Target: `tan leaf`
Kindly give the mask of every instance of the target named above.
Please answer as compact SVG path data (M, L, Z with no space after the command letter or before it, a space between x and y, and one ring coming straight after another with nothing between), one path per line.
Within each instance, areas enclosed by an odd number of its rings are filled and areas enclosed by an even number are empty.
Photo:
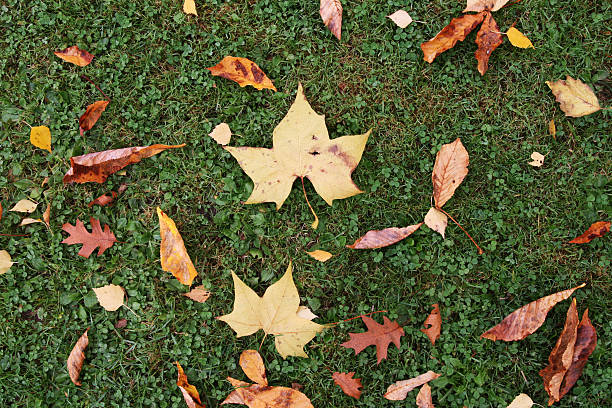
M51 207L51 203L48 203L47 207L44 213L43 214L43 220L47 227L50 227L50 217Z
M342 13L343 9L340 0L320 0L320 15L324 23L336 38L339 40L341 39Z
M47 150L51 153L51 134L49 128L46 126L37 126L31 128L30 139L30 143L35 146L41 149Z
M467 5L463 12L463 13L470 12L479 12L487 10L490 11L496 11L500 9L507 4L511 0L467 0Z
M88 106L84 114L80 117L79 122L79 127L80 135L83 136L84 132L90 130L95 124L99 119L102 113L103 113L110 101L106 100L97 101L92 104L88 105Z
M35 223L44 223L42 219L26 218L24 218L19 225L20 226L24 226L29 225Z
M441 234L444 239L445 230L447 226L448 222L448 218L445 214L434 207L431 207L424 219L424 223L430 228L435 231Z
M389 400L404 400L409 392L416 388L421 386L426 383L441 376L433 371L429 371L411 379L407 380L399 381L389 386L383 397Z
M11 267L14 263L9 253L5 250L0 250L0 275L5 274Z
M404 10L400 9L401 10L398 10L392 14L387 16L389 18L398 26L403 29L404 28L411 24L413 20L409 14Z
M171 272L182 284L190 286L194 278L198 275L188 254L181 236L173 220L166 215L158 206L157 209L158 218L159 218L161 242L160 251L161 263L163 271Z
M115 311L119 309L124 303L124 297L125 295L124 290L121 286L110 284L105 286L97 288L93 288L99 303L105 310L110 311Z
M519 394L511 403L507 408L531 408L533 404L532 400L528 395L524 394Z
M55 55L67 62L69 62L82 67L87 66L93 60L94 56L86 51L79 49L76 45L67 48L61 51L54 52Z
M565 80L560 80L556 82L547 81L546 83L551 90L565 115L571 117L581 117L599 111L601 108L596 96L590 87L578 79L574 79L568 75Z
M549 134L555 138L556 140L556 127L554 119L551 119L548 126Z
M268 383L265 371L265 366L262 358L260 354L255 350L246 350L241 353L239 363L243 371L247 377L256 383L262 385L268 385Z
M343 373L345 372L333 372L332 377L335 383L340 386L345 394L359 400L362 391L359 389L362 388L361 379L357 378L353 378L355 372Z
M453 195L468 173L469 156L467 151L461 142L459 137L454 142L443 145L437 154L432 174L433 194L436 208L441 208Z
M479 337L494 340L512 341L521 340L533 333L543 324L549 311L558 303L570 297L576 289L582 288L586 285L584 283L576 287L563 291L558 292L536 300L516 310L504 318L502 322L485 332Z
M88 345L89 341L88 338L88 328L78 340L74 346L67 360L67 366L70 377L72 381L75 385L80 386L82 382L78 381L80 374L85 358L84 351Z
M506 33L507 36L511 44L516 47L525 49L526 48L535 48L529 39L524 34L514 27L510 27Z
M483 20L485 16L484 12L478 14L464 15L460 17L452 19L450 23L436 35L433 39L421 44L421 48L424 54L424 60L431 64L437 56L446 51L454 47L458 41L463 41L471 31L477 27Z
M259 67L256 63L246 58L239 57L225 56L221 62L214 66L207 68L213 76L219 76L236 82L242 87L250 85L259 90L266 88L277 91L271 80L266 75Z
M10 211L25 213L31 213L35 211L38 204L26 199L23 199L16 203L14 207L9 210Z
M442 322L439 308L439 304L432 304L433 309L427 318L424 323L425 329L419 329L425 334L426 334L432 344L435 345L436 340L440 337L441 327Z
M348 248L355 249L374 249L388 246L400 241L407 237L416 231L423 223L417 224L402 228L393 227L380 230L373 230L369 231L363 236L359 238L351 245L347 245Z
M196 9L195 0L184 0L183 9L184 13L187 14L198 15Z
M304 306L299 306L298 309L297 316L303 319L309 320L313 320L314 319L319 317L313 313L308 307Z
M533 152L531 156L532 161L527 163L530 164L532 166L537 167L541 167L543 164L543 160L546 157L538 152Z
M432 401L431 390L430 386L428 384L424 384L421 388L416 398L416 403L418 408L435 408Z
M221 123L217 125L209 135L212 138L220 145L227 145L230 141L232 133L230 128L227 123Z
M600 237L602 237L610 231L611 226L611 222L603 221L599 221L594 223L581 235L568 242L570 243L581 244L588 243L594 239Z
M195 386L189 384L187 377L184 371L179 363L175 361L177 367L178 373L177 385L181 391L188 408L206 408L201 402L199 394Z
M291 388L275 386L267 386L259 384L250 385L241 381L228 377L227 379L231 382L234 387L238 387L220 404L222 405L230 403L239 404L244 404L251 408L313 408L312 404L307 396L300 392Z
M311 257L321 262L325 262L333 257L334 256L330 253L326 251L320 250L316 250L312 251L306 251Z
M478 70L482 76L488 69L489 59L494 50L503 43L503 36L500 32L500 29L490 12L486 12L486 16L477 35L476 42L478 46L475 56L478 62Z
M211 292L205 289L206 288L202 285L201 285L194 288L189 292L182 295L189 298L194 301L201 303L205 302L210 296Z

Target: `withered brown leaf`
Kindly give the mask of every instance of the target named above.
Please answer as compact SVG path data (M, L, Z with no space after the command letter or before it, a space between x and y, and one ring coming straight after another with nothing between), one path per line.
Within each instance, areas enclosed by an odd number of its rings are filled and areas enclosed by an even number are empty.
M467 14L457 18L452 19L450 23L439 32L433 39L421 44L421 48L424 54L424 60L431 64L437 56L446 51L454 47L458 41L463 41L471 31L475 29L483 20L486 14L485 11L477 14Z
M95 56L86 51L79 49L76 45L67 48L63 50L54 52L55 55L67 62L69 62L82 67L89 65Z
M373 249L388 246L400 241L407 237L416 231L423 223L417 224L402 228L393 227L380 230L373 230L369 231L363 236L359 238L351 245L347 245L348 248L357 249Z
M469 159L469 154L458 137L454 142L443 145L436 155L434 166L432 173L433 193L436 208L441 208L453 195L468 173Z
M484 75L488 68L488 62L492 53L503 41L503 37L497 24L490 12L486 12L486 16L477 35L476 42L478 46L475 56L478 62L478 70L482 76Z
M110 192L110 195L104 194L91 201L87 206L91 208L94 205L106 206L111 204L115 199L127 189L127 184L122 184L119 188L117 192L113 191Z
M596 238L603 236L610 231L611 222L599 221L594 223L581 235L568 242L570 243L581 244L587 243L591 241Z
M88 328L81 336L76 343L73 348L67 360L67 366L70 377L72 381L75 385L80 386L82 382L78 381L80 374L85 358L84 351L88 345L89 342L88 337Z
M102 113L103 113L110 101L106 100L101 100L89 105L88 106L84 114L80 117L79 122L79 127L80 135L83 136L84 132L90 130L95 124L99 119Z
M423 384L416 398L416 403L418 408L435 408L432 401L431 388L428 384Z
M345 372L333 372L332 377L335 383L342 389L345 394L359 400L362 391L358 388L362 388L361 379L357 378L353 378L355 372L343 373Z
M432 305L433 309L427 318L424 323L425 328L419 330L426 334L432 344L435 345L436 340L440 337L441 327L442 322L439 307L437 303Z

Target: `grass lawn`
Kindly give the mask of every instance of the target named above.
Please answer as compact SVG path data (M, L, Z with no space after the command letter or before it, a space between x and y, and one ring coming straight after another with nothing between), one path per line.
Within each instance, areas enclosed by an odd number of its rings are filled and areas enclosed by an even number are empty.
M600 338L579 382L555 407L600 407L612 405L612 291L610 235L583 246L565 244L597 220L611 220L611 112L606 110L581 118L565 118L544 81L572 76L593 86L602 106L612 106L611 59L612 3L593 0L526 0L493 14L503 32L513 24L533 41L536 50L512 48L507 40L494 52L484 78L476 71L474 33L430 64L423 61L419 45L432 37L466 6L460 1L344 0L343 42L338 42L320 21L318 0L196 1L199 17L184 16L181 1L155 0L0 0L0 197L4 210L0 234L29 234L25 237L0 236L0 244L17 262L0 280L0 405L14 407L186 407L175 381L178 360L208 407L216 407L232 389L226 376L247 380L237 364L241 350L259 347L264 333L237 339L228 325L213 318L231 312L233 302L232 270L260 294L283 274L291 259L301 299L327 324L381 309L405 327L400 351L391 345L388 359L377 365L373 346L358 355L339 346L352 333L366 330L360 320L347 321L318 335L306 348L310 358L281 358L268 337L261 348L272 386L299 382L315 407L375 407L414 406L415 391L402 403L381 398L389 384L433 369L443 376L430 384L436 407L504 407L522 391L544 406L548 398L539 375L562 329L569 300L554 308L541 329L523 341L510 343L480 340L478 336L516 308L540 297L587 282L576 294L580 316L586 307ZM231 145L272 147L272 131L291 105L299 81L316 112L325 114L331 138L373 130L353 179L366 193L326 205L307 181L306 191L321 221L318 231L310 228L312 217L297 182L280 212L271 204L243 205L253 186L236 161L207 135L216 124L227 121L234 133ZM459 136L470 154L470 172L445 209L467 229L485 252L482 256L457 226L449 224L444 238L425 227L400 243L382 250L357 251L344 248L368 230L419 223L429 208L435 152ZM126 175L112 175L105 184L62 185L72 155L152 143L188 144L126 168ZM157 205L175 220L199 274L195 283L207 286L214 294L204 305L180 296L188 290L160 267ZM92 216L108 223L119 241L101 256L79 257L79 246L65 245L61 224ZM246 89L206 71L227 55L246 57L258 63L280 91ZM90 342L79 388L71 384L65 361L76 340L89 327ZM90 77L113 100L93 129L80 137L77 122L87 105L104 98L82 75ZM112 282L127 289L129 309L107 312L98 305L92 289ZM52 203L50 232L41 223L19 228L22 215L6 211L22 197L40 202L35 219ZM333 383L330 371L355 371L365 386L360 401L348 397ZM443 333L434 348L419 330L433 303L440 303ZM96 56L84 69L61 61L52 52L75 44ZM53 154L30 146L28 125L48 125L53 135ZM128 190L111 206L87 208L87 202L128 182ZM401 30L385 17L402 7L418 21ZM321 248L337 255L324 265L310 258L304 251ZM547 155L541 169L527 165L533 150ZM556 140L548 134L549 119L556 121ZM129 321L123 330L113 327L120 318Z

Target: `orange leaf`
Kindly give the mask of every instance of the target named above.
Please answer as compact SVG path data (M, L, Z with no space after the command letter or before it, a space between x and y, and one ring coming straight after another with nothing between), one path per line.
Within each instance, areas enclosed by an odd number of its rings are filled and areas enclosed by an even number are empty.
M97 101L92 104L88 106L84 114L80 117L79 121L79 125L80 135L83 136L84 132L90 130L95 124L99 119L102 113L103 113L110 101L106 100Z
M50 227L50 217L51 207L51 203L48 203L48 205L44 213L43 214L43 220L47 227Z
M576 308L576 301L574 298L567 312L565 324L562 332L558 340L549 357L549 365L540 371L539 374L544 380L544 386L546 391L550 397L549 401L549 405L560 399L560 389L563 379L573 360L573 356L577 335L577 328L579 320Z
M373 230L369 231L363 236L359 238L351 245L347 245L348 248L357 249L374 249L388 246L400 241L407 237L416 231L423 223L417 224L402 228L393 227L380 230Z
M484 75L488 68L488 62L492 53L503 41L503 37L497 24L490 12L486 12L486 16L482 25L477 35L476 42L478 48L475 54L478 64L478 70L482 76Z
M158 206L157 210L160 226L160 232L161 240L160 253L162 269L171 273L183 284L190 286L194 278L198 275L187 252L182 238L173 220L166 215Z
M432 344L435 345L436 340L440 337L441 327L441 317L438 303L433 305L432 304L433 309L427 318L424 323L425 329L421 329L419 330L426 334Z
M371 345L375 345L377 349L377 365L383 360L387 358L387 348L392 341L400 350L400 339L404 334L403 330L396 321L392 322L385 316L383 318L383 324L381 325L371 318L366 316L362 316L362 320L366 325L369 331L361 333L349 333L350 340L341 344L342 347L354 349L356 356L367 347Z
M536 300L516 310L504 318L502 322L485 332L479 337L493 340L514 341L523 339L537 330L544 322L549 311L558 303L570 297L576 289L584 287L584 283L576 287L563 291L558 292Z
M443 145L437 154L436 159L432 173L433 193L436 208L441 208L453 195L468 173L469 154L458 137L454 142Z
M206 288L202 285L196 287L189 292L184 294L183 295L189 298L194 301L201 303L205 302L210 296L211 292L205 289Z
M199 394L195 386L189 384L187 377L179 363L175 362L178 370L178 374L177 385L181 391L183 395L184 399L186 403L189 408L206 408L201 402Z
M74 346L67 360L67 366L70 377L72 381L75 385L79 386L82 384L78 380L83 364L85 358L84 351L87 346L89 342L87 333L88 328L78 340Z
M118 195L123 193L127 188L127 184L123 184L119 187L118 192L112 191L110 193L111 195L104 194L93 200L87 205L91 208L94 205L106 206L112 203L118 196Z
M343 9L340 0L320 0L320 15L324 23L338 40L342 39L341 38L342 13Z
M212 67L206 68L215 76L220 76L238 83L242 87L250 85L259 90L266 88L277 91L272 82L260 68L256 63L246 58L227 56L219 63Z
M431 388L428 384L424 384L421 388L416 398L416 403L419 408L435 408L432 401Z
M78 255L88 258L98 246L98 256L105 252L105 250L111 247L116 241L115 235L110 231L110 227L106 223L103 232L99 220L95 219L91 216L90 221L92 231L90 234L85 227L83 222L77 219L76 224L74 226L69 223L63 224L62 229L63 230L71 235L61 242L69 245L76 244L84 244L78 253Z
M430 63L440 54L454 47L458 41L463 41L471 31L477 27L484 19L486 13L482 12L477 14L470 14L455 18L432 39L426 42L421 44L421 48L424 54L424 60Z
M316 250L312 251L306 251L307 254L313 258L323 263L332 258L333 256L332 254L326 251L320 250Z
M91 182L102 183L106 180L108 176L131 164L137 163L143 159L157 154L165 150L183 147L186 144L176 145L168 145L156 144L151 146L141 147L134 147L97 152L79 156L71 157L71 167L62 180L65 183L80 183Z
M570 243L581 244L587 243L596 238L603 236L610 231L611 222L600 221L594 223L581 235L568 242Z
M239 363L243 371L247 376L251 380L258 384L264 385L268 385L268 383L265 371L265 366L262 358L260 354L255 350L246 350L241 353Z
M433 371L429 371L411 379L399 381L389 386L383 397L389 400L404 400L406 397L408 392L412 391L413 389L421 386L426 383L441 376Z
M54 52L56 56L66 61L82 67L87 66L93 60L94 56L86 51L79 49L76 45L67 48L63 50Z
M361 379L357 378L353 378L355 372L343 373L335 372L331 375L334 381L342 389L345 394L352 397L356 399L360 399L361 392L358 388L362 388Z

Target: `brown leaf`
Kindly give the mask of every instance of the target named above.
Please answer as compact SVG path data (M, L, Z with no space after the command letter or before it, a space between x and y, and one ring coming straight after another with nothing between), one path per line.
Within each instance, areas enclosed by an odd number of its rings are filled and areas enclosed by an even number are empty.
M332 375L333 380L342 389L345 394L359 400L362 391L358 388L362 388L361 379L357 378L353 378L355 372L343 373L338 372L334 372Z
M424 384L421 388L416 398L416 403L419 408L435 408L432 401L431 388L428 384Z
M94 205L106 206L111 204L115 199L127 189L127 184L121 184L117 192L113 191L110 192L110 195L104 194L93 200L87 205L91 208Z
M266 88L277 91L272 82L260 68L256 63L246 58L227 56L219 63L212 67L206 68L215 76L220 76L238 83L242 87L250 85L259 90Z
M596 346L597 340L597 336L596 331L591 322L588 316L588 308L584 313L581 321L577 329L577 337L573 354L572 362L563 379L559 394L559 399L561 399L574 385L582 373L584 367L589 357L593 352Z
M127 319L120 319L116 322L115 327L115 328L120 329L125 328L127 325Z
M51 205L49 202L48 205L44 213L43 214L43 220L47 227L50 227L50 219Z
M194 278L198 275L184 245L184 242L173 220L166 215L158 206L157 208L158 219L159 218L161 242L160 253L162 269L172 273L182 284L190 286Z
M556 98L556 101L560 103L560 107L567 117L579 117L591 114L602 109L596 96L593 91L589 86L578 79L574 79L568 75L565 80L560 80L555 82L547 81L546 83Z
M402 228L393 227L380 230L373 230L369 231L363 236L359 238L351 245L347 245L348 248L357 249L374 249L388 246L400 241L407 237L416 231L423 223L417 224Z
M84 114L80 117L79 121L79 125L80 135L83 136L84 132L90 130L95 124L99 119L102 113L103 113L110 101L106 100L97 101L92 104L88 106Z
M476 42L478 48L475 54L478 64L478 70L482 76L488 70L488 62L492 53L503 41L503 37L498 26L491 13L488 11L482 25L477 35Z
M568 310L564 327L562 332L558 340L549 357L549 365L540 371L539 374L544 380L544 387L550 398L549 405L560 399L560 388L565 375L572 363L577 334L577 328L579 320L576 308L576 301L574 297Z
M75 385L80 386L82 382L78 381L79 377L85 358L84 351L87 346L89 342L88 337L88 328L78 340L74 346L67 360L67 366L70 377L72 381Z
M66 61L82 67L89 65L95 56L91 54L86 51L79 49L76 45L67 48L63 50L54 52L56 56Z
M399 381L389 386L383 397L389 400L404 400L406 397L408 392L412 391L413 389L421 386L426 383L441 376L433 371L429 371L411 379L407 380Z
M441 208L453 195L468 173L469 156L459 137L454 142L443 145L437 154L436 159L432 173L433 193L436 208Z
M299 391L300 390L304 388L305 387L301 384L296 382L294 382L291 384L291 388Z
M432 304L433 309L427 318L424 323L425 329L421 329L419 330L426 334L432 344L435 345L436 340L440 337L441 327L441 317L439 308L439 304Z
M88 232L83 223L78 218L74 226L69 223L63 224L62 229L63 230L71 235L61 242L69 245L76 244L83 244L83 245L78 254L79 255L88 258L97 246L98 248L98 256L100 256L104 251L112 246L116 241L115 235L110 230L110 228L106 223L103 232L99 220L95 219L91 216L90 220L92 231L91 233Z
M247 376L250 379L256 383L262 385L268 385L268 383L265 371L265 366L262 358L260 354L255 350L246 350L241 353L239 363L243 371Z
M236 389L220 404L222 405L230 403L235 404L244 404L251 408L313 408L309 398L301 392L291 388L275 386L269 386L258 384L250 384L228 377L228 379Z
M175 362L178 370L178 374L177 385L181 391L183 395L184 399L186 403L189 408L206 408L201 402L199 394L195 386L189 384L187 377L179 363Z
M71 167L62 180L65 183L80 183L91 182L102 183L106 180L108 176L130 165L157 154L165 150L183 147L186 144L176 145L168 145L156 144L151 146L141 147L132 147L120 149L102 151L79 156L71 157Z
M558 292L536 300L516 310L504 318L502 322L485 332L479 337L493 340L514 341L523 339L537 330L544 322L549 311L558 303L570 297L576 289L582 288L586 285L584 283L576 287L563 291Z
M342 13L343 9L340 0L320 0L320 15L324 23L338 40L342 39L341 38Z
M467 6L463 11L464 13L472 11L473 12L478 12L487 10L492 11L496 11L502 8L510 0L467 0Z
M196 287L189 292L184 294L183 295L189 298L194 301L201 303L205 302L210 296L211 292L205 289L206 288L202 285Z
M371 318L367 316L362 316L362 320L366 325L369 331L361 333L349 333L350 340L341 344L342 347L354 349L356 356L367 347L371 345L375 345L377 349L377 365L383 360L387 358L387 348L392 341L399 350L400 346L400 339L404 334L403 330L396 321L392 322L385 316L383 318L383 324L381 325Z
M486 13L482 12L477 14L467 14L457 18L452 19L450 23L437 34L433 39L421 44L421 48L424 54L424 60L431 64L437 56L446 51L454 47L458 41L463 41L471 31L477 27L484 19Z
M581 235L568 242L570 243L581 244L587 243L596 238L603 236L610 231L611 223L612 222L600 221L594 223Z

